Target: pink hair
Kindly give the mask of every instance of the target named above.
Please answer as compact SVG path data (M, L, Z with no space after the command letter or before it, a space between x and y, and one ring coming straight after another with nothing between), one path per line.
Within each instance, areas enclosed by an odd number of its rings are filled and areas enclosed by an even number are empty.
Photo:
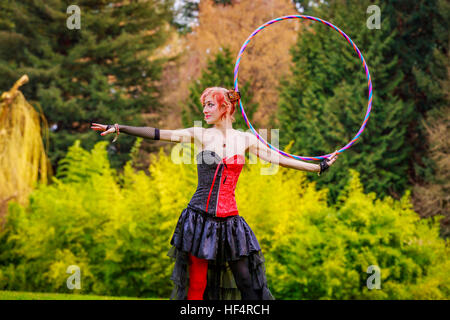
M201 95L200 99L202 106L209 95L210 95L219 107L219 110L223 108L225 109L220 118L221 120L226 116L226 112L229 108L230 110L229 114L233 123L235 120L233 113L235 112L236 106L235 108L236 103L231 102L226 94L229 90L225 88L219 87L210 87L205 89Z

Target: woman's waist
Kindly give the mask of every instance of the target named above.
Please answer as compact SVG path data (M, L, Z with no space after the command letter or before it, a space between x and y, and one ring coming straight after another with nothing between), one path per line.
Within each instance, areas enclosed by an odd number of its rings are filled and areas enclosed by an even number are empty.
M198 213L208 217L217 218L221 219L239 215L238 211L234 210L226 212L220 211L213 211L207 210L210 212L205 211L204 207L200 207L195 205L190 202L187 206L192 210L197 212Z

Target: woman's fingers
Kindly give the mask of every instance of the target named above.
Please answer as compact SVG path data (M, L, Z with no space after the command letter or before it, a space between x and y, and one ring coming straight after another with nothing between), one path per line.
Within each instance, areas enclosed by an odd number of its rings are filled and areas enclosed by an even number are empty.
M95 123L90 124L93 125L90 127L94 130L98 131L102 131L106 130L106 127L108 126L104 125Z
M115 128L113 127L107 130L106 131L107 125L100 124L96 123L91 123L91 129L98 131L103 131L100 135L104 136L115 131Z
M329 165L333 164L337 158L338 157L337 152L339 150L336 150L336 151L332 153L328 159L330 159L327 161L328 165Z
M110 130L105 131L100 134L101 135L103 136L108 134L114 132L114 127L112 128L108 129Z

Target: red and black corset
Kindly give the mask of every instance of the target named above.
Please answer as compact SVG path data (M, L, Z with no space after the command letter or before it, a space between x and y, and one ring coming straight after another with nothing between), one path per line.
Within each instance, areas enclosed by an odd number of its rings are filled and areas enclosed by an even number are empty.
M235 199L235 190L237 182L245 161L245 157L238 154L222 159L218 154L210 150L204 150L197 154L198 186L188 205L209 215L219 217L224 217L238 215L237 205Z

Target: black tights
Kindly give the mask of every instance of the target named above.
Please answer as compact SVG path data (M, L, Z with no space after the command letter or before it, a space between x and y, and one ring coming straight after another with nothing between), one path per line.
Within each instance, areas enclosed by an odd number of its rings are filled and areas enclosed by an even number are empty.
M255 290L252 285L252 281L249 269L249 261L247 256L245 256L236 261L230 261L228 262L232 271L237 287L240 291L242 300L262 300L260 290ZM189 254L189 268L190 276L188 293L187 298L189 300L202 300L204 292L206 286L208 265L208 261L203 259L198 258Z
M260 300L261 298L257 290L253 289L251 276L249 270L249 264L248 257L246 256L236 261L229 261L229 264L234 276L236 284L241 293L242 300Z

